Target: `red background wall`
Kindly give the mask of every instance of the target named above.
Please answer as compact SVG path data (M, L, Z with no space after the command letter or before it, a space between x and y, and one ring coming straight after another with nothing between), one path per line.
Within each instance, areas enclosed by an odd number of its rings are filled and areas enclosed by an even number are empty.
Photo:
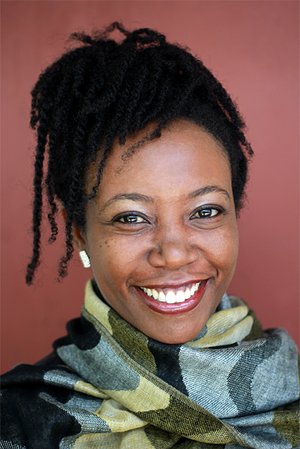
M65 321L79 314L83 292L83 284L90 274L83 270L76 256L71 265L69 277L61 283L56 282L56 262L64 250L60 243L50 248L45 245L42 263L35 286L28 288L24 282L24 271L31 249L30 225L33 146L33 135L28 126L30 91L40 71L65 49L67 36L74 31L100 28L114 20L121 20L129 28L149 26L156 28L167 35L170 40L188 45L213 71L237 101L248 125L248 135L257 154L250 170L252 175L248 193L248 202L240 220L241 245L238 269L230 291L245 298L255 310L266 327L281 326L287 328L291 335L298 340L299 261L298 257L299 243L298 231L299 227L298 151L299 47L298 21L299 3L287 1L149 1L113 1L109 2L55 1L21 2L7 1L2 3L3 37L3 80L2 213L2 372L21 362L33 362L50 352L52 340L64 334Z

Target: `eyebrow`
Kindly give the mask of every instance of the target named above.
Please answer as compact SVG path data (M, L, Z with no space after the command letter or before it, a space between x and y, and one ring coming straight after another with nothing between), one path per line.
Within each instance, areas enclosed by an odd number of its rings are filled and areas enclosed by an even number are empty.
M227 199L231 199L230 195L227 190L224 189L216 185L209 185L204 187L203 187L196 190L192 192L187 196L190 198L194 198L198 196L202 196L207 194L210 193L214 193L214 192L223 194Z
M122 200L129 200L137 202L151 203L155 202L153 198L143 194L137 193L125 193L121 194L116 194L105 203L101 209L101 212L105 210L109 206L113 203ZM189 199L194 198L198 196L203 196L209 193L217 192L223 194L226 198L230 199L229 193L224 189L215 185L210 185L198 189L190 193L188 196Z
M104 210L113 203L122 200L129 200L137 202L140 202L138 201L149 203L153 203L154 199L150 197L142 194L136 193L122 193L124 194L119 194L115 195L106 202L101 209L101 213Z

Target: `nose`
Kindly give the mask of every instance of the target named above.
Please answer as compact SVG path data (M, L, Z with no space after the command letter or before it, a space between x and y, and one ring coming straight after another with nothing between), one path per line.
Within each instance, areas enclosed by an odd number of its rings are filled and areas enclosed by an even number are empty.
M171 270L175 270L190 264L197 260L198 256L198 249L188 241L188 239L185 233L178 230L172 229L172 232L170 229L162 232L157 237L152 249L149 253L148 260L153 267L160 268L167 268Z

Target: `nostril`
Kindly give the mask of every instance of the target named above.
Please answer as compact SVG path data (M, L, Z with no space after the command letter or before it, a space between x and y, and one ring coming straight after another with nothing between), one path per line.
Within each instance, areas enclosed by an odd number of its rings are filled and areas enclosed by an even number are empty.
M196 248L183 241L169 241L159 245L154 246L149 253L148 259L150 264L157 267L164 267L172 269L176 269L189 264L193 263L198 257L198 252Z

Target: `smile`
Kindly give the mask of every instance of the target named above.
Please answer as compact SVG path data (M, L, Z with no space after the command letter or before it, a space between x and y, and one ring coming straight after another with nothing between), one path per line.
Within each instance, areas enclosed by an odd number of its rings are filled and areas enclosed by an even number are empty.
M142 287L141 288L147 295L157 301L166 303L170 304L181 303L191 298L198 290L202 282L198 282L187 286L183 286L178 289L158 289Z
M144 299L145 304L151 309L160 314L170 314L172 315L185 313L195 308L200 302L205 291L208 279L196 282L178 286L152 287L138 287L139 296Z

